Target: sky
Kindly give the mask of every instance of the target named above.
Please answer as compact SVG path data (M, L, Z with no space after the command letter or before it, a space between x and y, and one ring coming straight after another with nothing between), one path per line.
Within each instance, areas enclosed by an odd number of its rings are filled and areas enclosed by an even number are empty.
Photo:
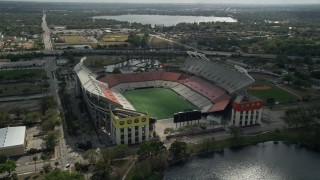
M320 4L320 0L15 0L18 1L23 1L44 2L96 2L117 3L217 3L226 4L230 3L239 4L316 4Z

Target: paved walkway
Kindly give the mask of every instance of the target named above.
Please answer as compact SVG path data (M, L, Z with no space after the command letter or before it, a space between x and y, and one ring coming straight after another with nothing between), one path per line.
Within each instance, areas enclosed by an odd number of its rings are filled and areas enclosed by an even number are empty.
M17 101L23 101L27 100L40 99L44 97L50 95L48 94L37 94L33 95L29 95L17 96L1 97L0 99L0 102L4 102Z

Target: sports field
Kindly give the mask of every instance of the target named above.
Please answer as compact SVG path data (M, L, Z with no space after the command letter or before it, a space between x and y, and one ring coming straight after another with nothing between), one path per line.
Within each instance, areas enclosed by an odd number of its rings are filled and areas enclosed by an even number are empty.
M295 100L299 98L293 94L274 85L267 82L259 81L260 82L256 82L252 87L248 89L248 93L265 101L269 98L275 98L275 101L283 102L286 101Z
M124 95L128 101L132 104L137 111L149 113L152 117L159 119L172 118L174 113L181 111L194 109L198 109L197 107L170 89L160 88L149 88L147 89L143 89L128 91L124 92Z

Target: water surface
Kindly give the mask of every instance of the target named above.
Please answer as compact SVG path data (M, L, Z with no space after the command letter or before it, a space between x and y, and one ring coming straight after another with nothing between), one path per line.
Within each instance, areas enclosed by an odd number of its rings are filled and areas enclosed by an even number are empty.
M230 17L216 17L210 16L212 17L198 16L179 16L159 15L142 15L126 14L128 15L110 16L96 16L92 18L97 19L111 19L119 21L127 21L133 23L133 22L145 24L151 24L152 26L157 25L171 26L180 23L190 23L211 22L237 22L237 20Z
M224 180L320 180L320 153L308 150L297 145L284 143L275 144L271 142L249 146L234 150L230 149L225 149L223 153L220 154L216 153L209 157L203 158L195 157L191 158L187 164L173 167L167 170L166 170L164 179L167 180Z

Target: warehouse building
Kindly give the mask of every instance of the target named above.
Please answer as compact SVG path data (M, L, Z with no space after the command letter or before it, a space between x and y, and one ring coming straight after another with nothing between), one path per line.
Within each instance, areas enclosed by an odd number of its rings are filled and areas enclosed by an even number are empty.
M1 128L0 131L0 154L4 154L8 156L15 156L24 154L26 145L26 126L18 126L16 127L11 127Z

